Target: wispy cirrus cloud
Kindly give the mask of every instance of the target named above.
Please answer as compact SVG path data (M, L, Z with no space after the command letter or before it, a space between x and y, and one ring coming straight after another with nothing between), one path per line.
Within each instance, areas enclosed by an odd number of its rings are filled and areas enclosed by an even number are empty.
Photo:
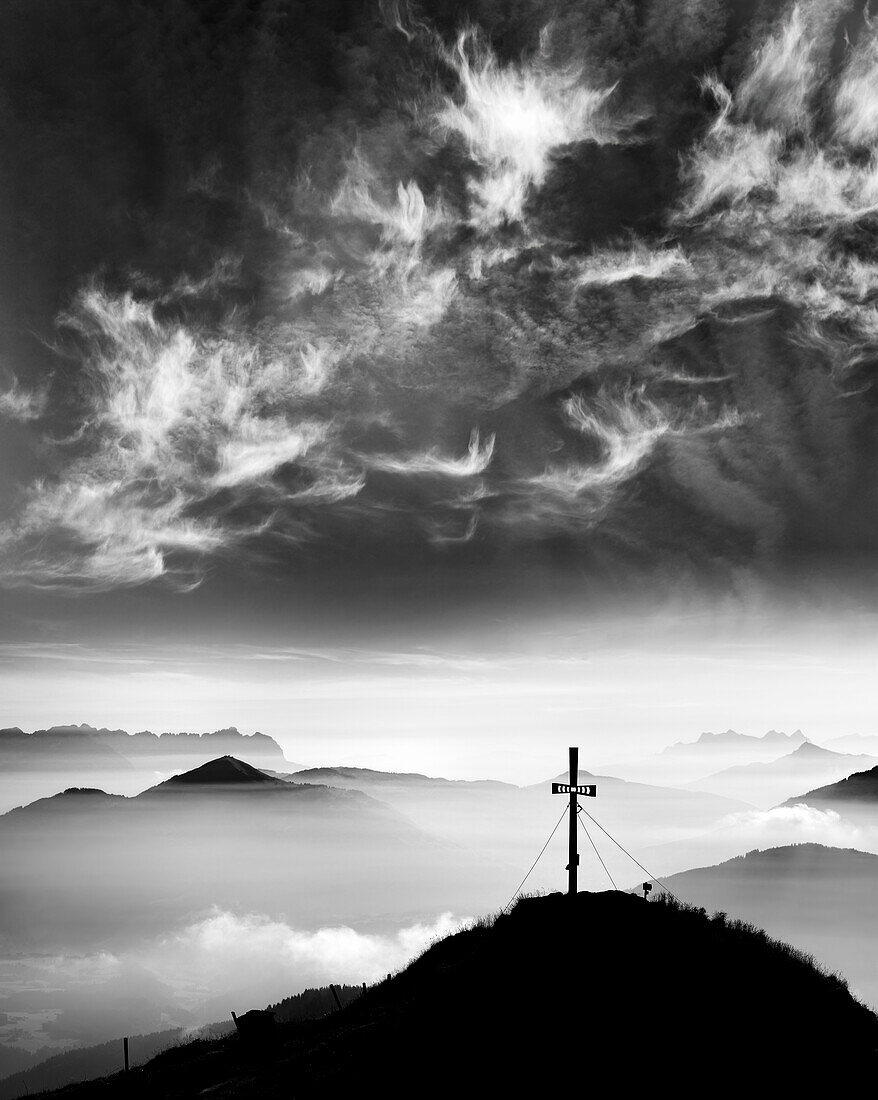
M18 380L13 378L11 386L4 391L0 392L0 416L13 421L26 422L40 419L43 415L47 405L48 393L45 388L38 390L26 390L19 385Z
M459 137L481 172L467 181L472 203L471 223L485 233L507 221L523 221L530 189L544 184L553 151L582 140L603 143L616 141L622 124L606 106L614 88L590 86L581 67L551 64L545 48L549 36L546 31L539 52L525 63L500 65L492 48L474 27L461 32L453 48L442 51L444 59L458 78L458 97L447 98L435 118L441 129Z
M824 5L800 3L788 9L726 83L700 69L708 124L693 133L665 205L635 229L613 216L618 192L639 177L624 158L660 139L662 101L631 91L637 66L617 81L591 62L573 65L550 26L530 51L511 60L473 25L446 39L422 21L390 12L387 24L416 79L416 97L387 95L369 125L352 126L342 114L315 117L301 162L272 195L251 187L244 202L259 231L196 276L177 271L165 283L132 274L127 292L96 280L84 285L60 319L66 355L78 361L75 424L48 446L49 459L1 536L3 583L79 592L168 581L190 587L217 561L277 563L325 543L354 558L462 554L488 562L564 538L596 570L661 568L665 575L733 578L773 568L794 544L833 554L872 545L878 533L861 519L875 499L867 468L874 426L870 400L878 261L868 226L878 210L878 100L868 91L878 63L874 26L867 20L839 66L832 63L834 24ZM55 410L47 393L14 389L0 396L0 411L24 421ZM587 202L611 211L588 238L553 217L559 198L588 220ZM258 271L258 294L246 281L249 268Z

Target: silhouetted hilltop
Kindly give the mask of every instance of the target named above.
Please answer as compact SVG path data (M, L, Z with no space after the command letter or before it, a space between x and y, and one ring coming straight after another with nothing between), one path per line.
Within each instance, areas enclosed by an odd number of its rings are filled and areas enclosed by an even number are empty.
M843 972L858 996L878 1007L878 977L874 964L875 914L878 909L878 854L814 844L797 844L750 852L713 866L695 868L663 879L676 896L689 903L720 910L755 923L773 935L810 951L825 965Z
M838 808L840 812L849 811L852 803L863 804L863 808L867 808L878 812L878 766L852 774L838 782L826 785L788 799L783 805L790 806L803 803L823 809Z
M269 1010L273 1012L278 1022L291 1023L306 1019L314 1019L328 1014L336 1009L335 997L328 986L308 988L277 1003L269 1006ZM363 992L363 987L343 984L335 986L335 992L344 1007L361 996Z
M170 1051L130 1074L63 1091L64 1097L186 1098L201 1095L222 1098L410 1097L542 1096L559 1089L628 1091L669 1085L687 1095L762 1095L769 1088L806 1090L872 1079L878 1068L878 1019L851 997L843 981L819 971L802 955L758 930L698 911L616 893L579 894L574 903L563 894L521 901L509 914L438 942L396 977L372 988L346 1008L320 1020L278 1027L275 1041L251 1047L238 1036Z
M258 769L232 756L228 755L208 762L196 768L171 778L152 788L151 791L175 790L185 787L210 786L232 787L239 786L251 786L283 788L287 786L280 780L267 775Z
M262 771L232 756L224 756L172 777L142 792L128 801L134 805L149 802L156 796L185 796L200 793L222 807L226 798L240 794L251 794L259 796L259 802L267 808L296 799L302 803L320 804L325 809L352 811L364 810L400 820L387 805L352 787L333 787L326 784L285 781Z
M22 815L41 815L50 814L61 815L93 812L124 804L128 801L124 796L112 794L96 788L85 788L73 787L58 793L15 808L0 818L18 818Z

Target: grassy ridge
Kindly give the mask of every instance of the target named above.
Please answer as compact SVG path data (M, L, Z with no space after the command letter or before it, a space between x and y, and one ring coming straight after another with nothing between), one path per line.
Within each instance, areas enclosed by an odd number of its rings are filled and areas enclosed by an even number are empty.
M384 1097L545 1093L554 1081L588 1088L666 1082L691 1090L754 1095L766 1088L830 1087L874 1077L878 1064L878 1018L851 996L843 979L818 969L809 957L744 923L671 903L650 903L622 893L579 894L575 902L560 894L521 901L511 912L438 942L397 976L374 987L340 1011L318 1020L279 1026L277 1038L256 1046L235 1037L165 1052L142 1070L62 1091L63 1097L193 1097L209 1088L211 1097L327 1097L356 1091Z

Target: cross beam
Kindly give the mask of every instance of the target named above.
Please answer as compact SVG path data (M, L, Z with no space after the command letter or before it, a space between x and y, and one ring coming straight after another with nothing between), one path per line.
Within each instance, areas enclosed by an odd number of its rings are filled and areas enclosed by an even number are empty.
M567 866L568 876L568 895L574 897L577 892L577 876L579 860L576 827L579 808L577 800L579 796L596 796L596 786L592 784L586 785L578 785L578 747L569 747L569 784L552 783L552 794L569 794L569 861Z

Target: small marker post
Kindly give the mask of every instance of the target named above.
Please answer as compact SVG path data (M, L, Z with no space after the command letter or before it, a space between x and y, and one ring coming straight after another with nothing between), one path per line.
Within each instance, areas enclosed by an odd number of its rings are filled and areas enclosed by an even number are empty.
M124 1070L125 1074L129 1072L129 1041L128 1037L123 1037L123 1048Z

